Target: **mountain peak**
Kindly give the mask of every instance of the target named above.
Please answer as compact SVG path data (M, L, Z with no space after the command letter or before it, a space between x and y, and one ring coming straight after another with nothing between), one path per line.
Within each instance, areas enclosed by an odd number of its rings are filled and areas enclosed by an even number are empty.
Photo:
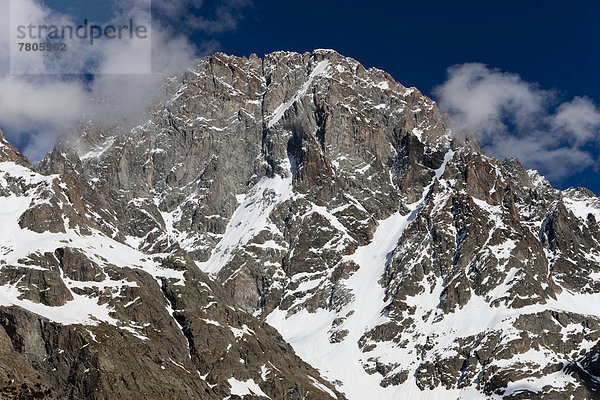
M6 241L0 301L28 310L25 318L12 309L0 322L19 344L30 326L47 326L47 319L57 324L39 334L47 338L69 321L57 319L54 307L85 304L76 322L85 327L72 346L72 366L43 372L58 381L65 371L85 370L92 361L75 357L76 351L105 331L119 345L94 354L102 360L144 348L149 367L140 376L161 396L160 370L166 371L176 393L199 393L210 398L263 394L272 398L311 396L315 398L521 398L591 398L597 390L600 274L600 204L585 191L557 191L537 171L526 171L516 159L498 160L483 153L473 138L451 133L449 117L441 115L435 103L416 89L403 87L388 74L328 49L304 53L280 52L246 58L220 53L201 59L193 69L164 83L169 98L151 108L149 120L122 135L119 128L93 123L82 125L76 138L60 142L39 167L50 177L0 179L3 191L11 193L0 206L13 209ZM129 377L143 372L123 359L114 374ZM127 378L122 394L138 382ZM310 367L298 360L284 338ZM14 208L13 197L20 197L22 208ZM27 343L38 348L52 348L46 343ZM19 320L29 321L27 327L15 326ZM281 338L264 321L277 328Z

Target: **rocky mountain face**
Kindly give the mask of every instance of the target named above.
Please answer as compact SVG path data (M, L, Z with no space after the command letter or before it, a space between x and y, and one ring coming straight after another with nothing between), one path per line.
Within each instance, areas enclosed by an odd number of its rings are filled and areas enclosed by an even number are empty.
M586 189L555 190L538 172L525 170L515 158L501 162L485 155L474 140L451 132L449 118L440 114L433 100L394 81L390 75L327 49L303 54L280 52L248 59L218 54L200 60L195 68L164 83L165 100L150 109L148 121L132 130L88 120L75 135L63 137L36 169L2 138L0 145L0 344L0 386L13 395L67 398L253 398L446 399L450 398L563 399L600 399L600 200Z
M97 220L116 211L98 208L110 204L76 173L42 175L2 138L0 165L0 199L2 218L0 228L0 398L141 399L222 399L251 398L344 399L316 370L300 360L275 329L239 308L218 283L200 270L191 257L181 250L149 254L109 235Z

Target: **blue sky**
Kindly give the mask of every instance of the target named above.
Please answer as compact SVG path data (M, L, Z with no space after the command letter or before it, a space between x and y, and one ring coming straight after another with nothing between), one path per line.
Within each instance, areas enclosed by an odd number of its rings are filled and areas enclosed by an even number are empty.
M310 0L299 2L266 1L258 2L244 10L243 18L235 31L228 31L215 36L224 52L243 55L253 52L262 54L281 49L305 51L320 47L336 49L343 54L355 58L367 66L375 66L391 73L395 79L407 86L415 86L434 99L433 88L447 80L447 69L453 65L477 62L505 72L519 75L522 80L554 95L554 105L572 100L575 96L586 96L597 105L600 101L600 23L600 1L506 1L498 2L464 1L368 1L326 2ZM546 162L545 173L550 174L554 185L562 188L570 186L585 186L600 194L600 176L593 165L576 173L553 177L549 169L552 163ZM600 152L597 143L586 143L586 148L593 154L597 165ZM540 167L535 163L528 163L525 158L524 163L531 167ZM596 129L596 140L600 134Z
M600 194L600 108L600 80L597 76L600 62L600 0L483 2L479 1L369 1L328 2L309 0L299 2L232 0L153 0L153 16L171 36L189 41L197 56L218 50L237 55L263 54L277 50L308 51L317 48L331 48L356 59L368 67L373 66L386 70L405 86L414 86L440 102L441 108L454 114L462 129L473 130L487 151L500 157L517 155L526 166L540 168L556 187L584 186ZM76 17L86 16L96 8L100 20L110 18L101 2L76 2L61 0L46 0L45 4ZM20 134L16 142L25 144L32 141L31 137ZM11 137L0 112L0 127ZM121 5L133 0L117 0Z
M506 0L501 2L463 1L363 1L329 2L310 0L299 2L286 2L265 0L247 8L237 30L225 33L218 37L224 51L237 54L266 53L280 49L304 51L318 47L333 48L370 66L376 66L389 72L404 84L418 87L426 93L444 80L447 67L467 62L480 62L503 70L520 74L525 80L537 82L543 87L567 91L572 94L587 95L600 101L600 80L596 76L600 62L600 2L596 0L584 1L516 1Z

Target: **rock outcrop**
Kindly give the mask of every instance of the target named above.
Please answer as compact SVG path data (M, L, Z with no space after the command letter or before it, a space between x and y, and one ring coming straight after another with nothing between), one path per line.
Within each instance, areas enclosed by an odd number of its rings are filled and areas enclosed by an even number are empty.
M0 198L8 211L0 249L0 322L12 344L15 360L6 370L22 365L23 390L75 398L127 397L136 392L148 398L222 398L240 396L283 398L421 398L594 399L600 391L598 372L600 329L600 199L585 189L556 190L535 171L524 169L516 158L500 161L485 155L474 139L451 131L449 117L440 114L434 102L415 89L402 86L388 74L326 49L303 54L283 52L245 58L217 54L203 59L192 70L164 82L165 99L151 108L148 121L124 134L122 128L91 121L81 125L77 134L63 137L35 170L2 138Z

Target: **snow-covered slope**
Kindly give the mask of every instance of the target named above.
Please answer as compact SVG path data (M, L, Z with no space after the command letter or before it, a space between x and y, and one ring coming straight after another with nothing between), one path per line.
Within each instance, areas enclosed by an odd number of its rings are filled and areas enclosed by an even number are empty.
M559 192L535 171L525 171L515 158L500 162L483 154L473 139L452 134L447 116L440 115L434 102L413 88L405 88L380 69L369 69L329 49L302 54L284 52L240 58L219 54L200 60L193 70L165 82L166 99L151 110L150 120L122 136L114 127L85 123L76 137L65 137L39 166L45 175L32 175L32 187L20 194L30 201L39 192L77 189L77 196L68 193L26 218L17 217L29 226L42 225L57 241L39 251L51 252L64 238L101 268L129 266L156 282L167 320L174 321L174 332L191 346L220 334L230 339L218 342L219 354L187 352L203 378L206 371L197 365L217 365L205 379L216 395L266 394L272 398L295 386L294 396L339 396L314 371L300 366L286 374L278 344L266 340L274 333L256 317L274 326L295 351L350 399L543 398L593 399L599 389L600 287L600 205L597 197L582 188ZM198 302L188 293L196 280L221 293ZM122 323L130 316L121 316L115 324L120 331L132 331L153 341L149 331ZM196 316L213 309L212 302L227 304L216 316ZM97 305L115 319L110 303L98 296ZM89 288L107 290L104 277ZM227 359L232 344L240 344L239 352ZM288 378L283 385L276 385L275 373ZM256 339L254 358L245 346ZM74 216L51 223L74 208ZM74 293L72 280L59 278ZM169 265L169 254L183 258ZM125 310L138 300L128 296ZM12 218L27 210L14 208ZM231 303L236 316L226 313ZM117 279L105 271L112 285Z

